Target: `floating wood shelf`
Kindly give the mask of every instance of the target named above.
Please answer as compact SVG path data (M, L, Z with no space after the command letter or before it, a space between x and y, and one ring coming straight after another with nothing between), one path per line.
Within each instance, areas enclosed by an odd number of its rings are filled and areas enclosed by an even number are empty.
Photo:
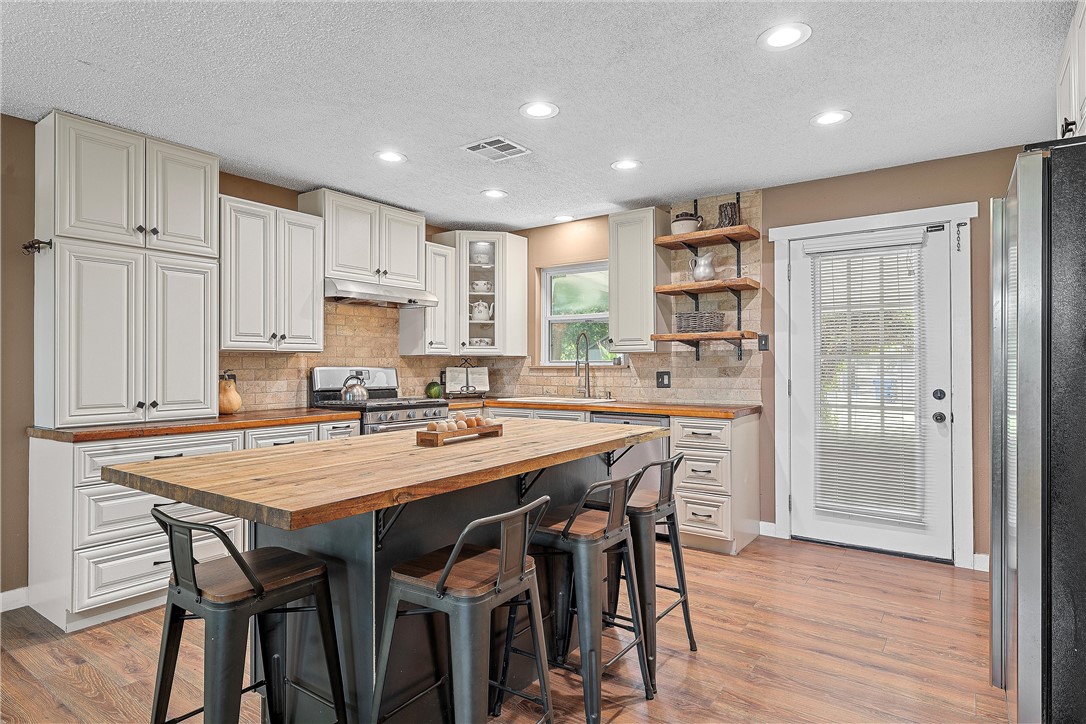
M673 296L694 295L730 291L750 291L760 289L760 284L757 280L747 277L735 278L661 285L655 286L655 293Z
M661 236L656 238L654 242L656 246L673 250L694 249L706 246L753 241L760 239L760 232L749 225L741 225L737 226L704 230L684 234Z
M757 332L748 330L729 331L696 333L678 333L656 334L651 335L652 341L667 342L678 342L694 348L696 361L701 359L701 342L721 341L733 344L737 349L738 360L743 360L743 354L742 341L750 339L757 339L761 336Z

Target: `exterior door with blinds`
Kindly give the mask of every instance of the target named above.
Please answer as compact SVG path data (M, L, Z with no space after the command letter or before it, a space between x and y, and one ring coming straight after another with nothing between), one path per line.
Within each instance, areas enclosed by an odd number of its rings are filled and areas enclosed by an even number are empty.
M790 366L791 391L792 529L794 536L949 560L953 558L951 444L950 225L931 225L792 241L790 245L792 340Z

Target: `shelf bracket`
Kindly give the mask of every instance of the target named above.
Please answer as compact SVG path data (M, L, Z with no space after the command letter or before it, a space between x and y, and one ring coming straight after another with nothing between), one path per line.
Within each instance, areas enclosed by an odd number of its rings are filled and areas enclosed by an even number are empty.
M737 315L736 324L736 329L741 330L743 329L742 316L742 310L741 305L742 301L741 296L741 292L737 290L729 289L734 298L736 303L736 311Z
M532 472L523 473L518 476L518 505L523 504L528 493L535 484L548 468L545 467Z
M694 349L695 353L695 360L700 362L701 356L701 341L679 340L672 340L680 343L690 347Z
M736 252L736 270L735 277L738 278L742 277L742 255L740 242L730 239L729 242Z
M684 247L695 257L699 257L699 248L696 246L685 242L681 242Z
M607 474L610 478L613 465L615 464L634 448L630 446L624 449L621 453L616 456L614 451L609 451L601 455L607 468Z
M375 539L375 550L380 551L383 546L383 541L405 508L408 503L403 503L386 509L381 509L376 512Z
M700 295L697 293L693 293L688 291L684 291L683 294L692 300L694 304L694 312L700 311Z

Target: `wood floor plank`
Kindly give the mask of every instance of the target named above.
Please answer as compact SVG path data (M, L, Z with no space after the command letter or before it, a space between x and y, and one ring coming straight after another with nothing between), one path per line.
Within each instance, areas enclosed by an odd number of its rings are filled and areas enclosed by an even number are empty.
M603 683L603 724L707 722L786 722L997 721L1005 717L1004 693L989 686L987 666L987 579L985 574L921 561L802 542L760 538L735 558L690 549L685 553L698 651L691 653L678 609L658 626L658 694L646 702L635 655L627 655L606 672ZM0 701L4 721L147 721L163 616L161 608L65 636L28 608L0 615L1 666ZM202 623L187 623L170 711L175 716L200 705L202 698ZM557 722L583 722L580 677L552 669L552 690ZM540 716L539 707L513 698L496 722L534 723ZM259 722L260 698L252 694L243 697L242 722ZM663 544L658 550L658 576L662 582L674 580L669 551ZM628 632L607 630L604 653L614 653L629 637ZM659 599L670 601L673 594L661 590Z

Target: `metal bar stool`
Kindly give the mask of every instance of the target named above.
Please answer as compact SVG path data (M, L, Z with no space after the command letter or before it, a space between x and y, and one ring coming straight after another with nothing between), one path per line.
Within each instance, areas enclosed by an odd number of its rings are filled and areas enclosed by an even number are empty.
M281 548L269 547L241 553L221 529L210 525L181 521L153 508L152 515L168 536L172 575L165 608L165 617L153 703L152 724L165 723L184 622L198 617L205 621L204 648L204 706L168 721L173 724L203 711L205 722L235 722L239 719L242 694L265 686L269 719L273 724L284 721L285 686L289 686L312 697L335 711L337 723L347 722L345 697L326 564L315 558ZM283 662L285 653L274 634L284 613L317 612L332 697L331 701L286 677ZM256 615L265 679L242 689L250 617ZM193 559L192 531L210 532L224 544L229 556L203 563ZM279 607L313 595L315 606Z
M463 723L485 721L489 685L532 701L543 708L542 721L553 721L541 610L534 563L527 558L528 545L548 506L551 498L544 496L533 502L510 512L475 520L464 529L455 544L393 567L385 613L370 722L386 721L444 682L444 677L383 717L379 716L395 624L400 616L443 613L448 614L452 659L453 708L455 721ZM500 683L489 680L489 662L492 612L499 607L515 608L527 605L541 695L537 697L506 687L507 660ZM478 528L500 524L500 543L497 549L468 544L465 540ZM399 611L401 601L421 607ZM512 626L508 633L510 639L516 634Z
M590 485L571 514L567 517L553 517L544 519L532 541L546 550L532 555L559 555L571 557L572 567L565 566L565 579L559 587L557 601L554 606L555 628L557 636L555 665L580 674L582 679L586 721L590 724L600 723L602 672L633 648L637 649L647 699L653 699L653 695L643 634L630 530L626 517L627 494L642 474L638 471L629 477ZM627 590L632 617L630 629L634 634L634 639L605 664L601 664L602 652L602 632L605 614L602 587L604 554L612 550L623 559L627 572ZM577 617L581 655L579 667L567 663L574 613ZM601 503L603 511L588 507L590 499L600 500L602 492L607 496ZM575 605L562 605L564 601L575 601Z
M682 548L680 541L674 492L675 472L685 455L681 452L671 458L650 463L641 469L641 476L635 484L627 506L632 538L634 564L641 608L641 615L646 634L646 648L649 654L649 666L652 688L656 690L656 623L681 604L691 652L697 650L692 624ZM656 526L659 521L665 521L677 580L677 586L656 583ZM623 562L617 555L609 554L608 559L608 609L612 619L627 620L616 613L619 593L619 568ZM660 492L635 489L648 470L654 467L659 467ZM678 594L678 599L661 612L656 614L656 589L664 589Z

